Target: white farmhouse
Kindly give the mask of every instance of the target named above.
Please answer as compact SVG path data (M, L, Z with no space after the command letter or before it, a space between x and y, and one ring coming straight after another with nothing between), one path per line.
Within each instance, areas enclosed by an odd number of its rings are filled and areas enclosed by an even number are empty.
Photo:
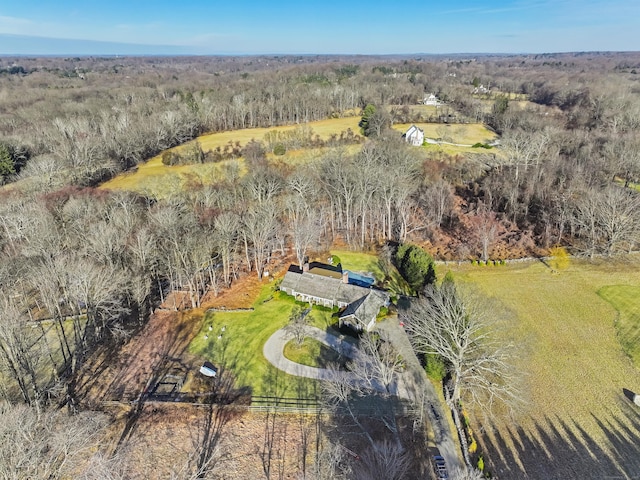
M437 97L433 94L428 95L430 96L424 98L423 103L425 105L433 106L437 106L441 105L441 103Z
M414 146L421 146L424 141L424 131L416 126L417 125L412 125L403 136L406 142Z

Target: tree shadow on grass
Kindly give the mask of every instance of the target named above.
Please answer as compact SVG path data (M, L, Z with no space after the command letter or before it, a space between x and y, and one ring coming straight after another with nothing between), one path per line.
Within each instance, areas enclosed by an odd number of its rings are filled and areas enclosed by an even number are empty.
M640 413L625 399L621 397L619 404L604 413L592 414L593 423L600 431L596 437L572 419L569 423L564 418L544 416L541 420L535 422L532 429L526 431L518 425L480 434L486 469L502 480L515 479L607 478L612 479L630 479L637 478L640 471L640 445L637 440L640 436Z

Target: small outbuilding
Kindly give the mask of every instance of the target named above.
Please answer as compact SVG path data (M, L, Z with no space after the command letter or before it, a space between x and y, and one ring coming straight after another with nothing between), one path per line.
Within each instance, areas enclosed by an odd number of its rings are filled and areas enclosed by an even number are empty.
M209 377L216 377L218 369L211 363L209 361L205 361L203 365L200 368L199 372L203 375Z

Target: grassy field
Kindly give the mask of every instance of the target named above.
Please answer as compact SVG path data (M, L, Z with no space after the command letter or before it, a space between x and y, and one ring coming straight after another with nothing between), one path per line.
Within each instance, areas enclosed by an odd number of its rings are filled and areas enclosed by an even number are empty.
M616 318L615 325L619 340L624 350L630 357L638 369L640 369L640 286L620 285L602 287L598 292L601 297L612 305L618 312L618 317Z
M211 361L215 364L232 370L236 378L236 388L247 387L253 395L273 395L273 378L278 375L279 381L278 394L286 396L297 396L302 384L306 388L314 389L313 380L297 378L277 371L268 362L262 353L265 342L273 333L287 324L292 310L296 304L293 298L281 292L274 292L272 283L263 287L253 304L253 310L229 311L207 311L201 331L196 335L189 347L189 351ZM311 325L324 329L332 323L332 311L315 306L310 314Z
M214 163L191 165L167 166L162 163L161 155L157 155L138 167L136 171L124 173L101 185L103 189L133 191L160 198L165 198L183 189L191 182L211 184L224 179L229 169L244 171L244 162L242 158ZM256 128L214 133L201 136L197 139L204 151L213 150L219 147L223 148L230 142L244 146L253 139L262 140L266 134L272 131L286 132L299 128L300 124L268 128ZM335 134L351 129L354 133L359 134L358 123L361 117L346 117L312 122L305 124L324 140ZM322 153L317 150L289 150L285 155L278 157L268 153L268 158L290 164L298 164L308 162ZM180 151L190 146L195 140L169 150ZM354 144L346 149L355 151L359 146Z
M287 324L291 311L295 305L293 299L273 291L272 285L266 285L253 304L253 310L231 312L217 311L207 312L202 329L189 345L189 351L211 361L217 365L231 370L235 375L237 388L247 387L253 395L273 395L272 380L277 373L275 368L270 365L262 353L262 349L266 341L273 333ZM294 396L293 384L297 384L295 377L280 373L280 386L278 394Z
M620 345L638 333L637 294L640 288L640 264L637 259L628 259L627 263L574 263L557 275L541 263L519 264L493 268L464 266L440 267L439 278L449 267L457 280L473 284L489 295L495 297L513 313L513 321L504 334L521 347L515 366L524 373L526 386L523 392L526 406L507 421L478 421L486 431L484 447L495 464L492 471L502 478L606 478L628 478L631 473L640 471L640 413L623 394L623 388L640 393L640 372L632 363ZM628 328L616 330L617 307L621 320ZM618 339L619 332L630 337Z
M441 138L451 143L472 145L476 143L486 143L496 138L496 134L488 129L482 124L441 124L419 123L415 125L424 130L425 137L436 139ZM405 132L412 124L396 124L392 127L401 132Z
M369 273L373 275L378 284L393 295L406 294L411 290L395 267L389 265L387 273L383 270L381 262L376 254L350 251L344 250L332 250L331 253L338 256L342 262L343 269L352 270L356 272Z
M441 139L447 142L463 145L473 145L477 143L487 143L495 139L497 135L488 129L482 124L442 124L418 123L415 125L424 130L425 138ZM489 152L497 154L499 151L495 149L488 150L481 148L474 148L462 146L443 144L427 144L424 149L449 155L455 155L463 153L485 153ZM399 132L406 132L412 124L396 124L392 127Z

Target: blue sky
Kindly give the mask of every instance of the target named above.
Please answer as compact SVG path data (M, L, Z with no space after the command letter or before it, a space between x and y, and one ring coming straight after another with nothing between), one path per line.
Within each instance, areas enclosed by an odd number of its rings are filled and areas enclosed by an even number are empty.
M120 0L98 1L60 0L56 1L0 0L0 54L173 53L213 54L315 54L472 53L534 53L571 51L640 50L640 0L521 0L517 1L463 0L414 2L363 0L337 1L333 0L317 1L184 0L180 1Z

